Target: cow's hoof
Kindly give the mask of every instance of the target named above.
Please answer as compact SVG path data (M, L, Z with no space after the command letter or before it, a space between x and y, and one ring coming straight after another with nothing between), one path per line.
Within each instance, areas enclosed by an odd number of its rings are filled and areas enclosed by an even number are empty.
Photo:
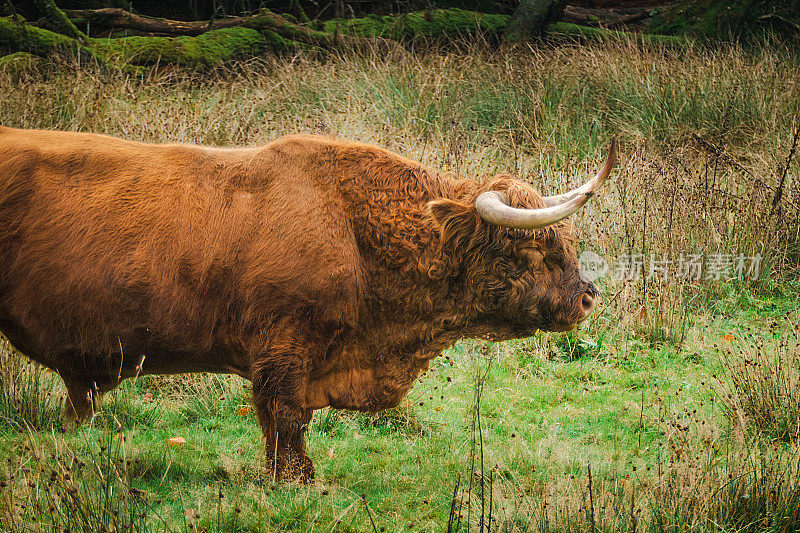
M309 457L305 455L304 459L304 463L300 470L299 481L308 484L313 483L315 475L313 463Z
M314 467L312 461L306 454L288 453L279 453L277 462L273 461L268 461L267 466L267 473L277 481L288 483L301 483L305 484L312 483L314 479Z

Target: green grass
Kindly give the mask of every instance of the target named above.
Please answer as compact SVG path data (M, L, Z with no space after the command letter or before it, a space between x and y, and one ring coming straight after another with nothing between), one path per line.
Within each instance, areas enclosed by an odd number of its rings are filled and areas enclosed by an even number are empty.
M480 516L480 480L492 480L493 521L503 531L540 530L533 517L544 519L543 500L564 515L548 527L565 531L569 512L573 526L587 527L585 508L587 462L592 468L598 527L606 531L629 529L629 493L635 492L642 519L653 520L661 511L673 526L668 508L660 508L657 471L675 469L674 476L687 475L673 454L710 453L707 464L724 472L737 445L717 378L725 373L718 344L747 349L747 339L737 336L729 343L723 335L785 314L765 313L749 317L720 315L698 320L689 329L684 349L650 343L642 337L614 335L601 348L574 355L560 336L544 335L503 344L460 343L438 361L398 408L376 415L321 410L316 413L308 434L309 451L316 464L318 480L313 486L273 485L264 468L260 429L252 414L236 410L246 403L247 387L239 378L229 376L151 377L127 382L108 397L93 423L61 433L57 418L34 429L16 425L0 425L0 455L11 459L0 467L1 501L14 502L18 523L50 520L41 491L57 464L87 463L83 475L73 466L75 480L97 494L109 483L114 494L144 491L106 504L99 500L87 505L90 509L109 505L120 514L146 515L133 528L190 530L187 509L201 514L195 525L213 531L311 530L372 531L367 505L378 528L440 531L447 526L456 481L462 479L457 502L467 506L466 479L473 478L470 530L475 530ZM689 418L699 440L705 430L717 441L709 450L693 441L667 453L670 441L660 432ZM783 460L799 458L798 442L777 440L747 446L775 446ZM717 530L696 511L678 516L694 530ZM476 382L483 377L480 405L481 446L473 429ZM132 527L109 512L108 528ZM782 312L792 302L766 299L765 303ZM585 327L572 335L587 341L597 332ZM173 436L186 437L187 445L173 448L166 441ZM688 496L673 496L662 503L679 508ZM37 492L25 492L19 485L36 478ZM791 324L782 322L775 335L791 333ZM657 532L656 522L642 522L639 527ZM15 506L27 500L31 515ZM0 514L0 524L10 527L8 515ZM740 530L732 521L720 530ZM93 467L104 471L104 478L90 471ZM466 509L460 529L467 531ZM708 479L700 490L715 485ZM55 377L44 372L44 383Z

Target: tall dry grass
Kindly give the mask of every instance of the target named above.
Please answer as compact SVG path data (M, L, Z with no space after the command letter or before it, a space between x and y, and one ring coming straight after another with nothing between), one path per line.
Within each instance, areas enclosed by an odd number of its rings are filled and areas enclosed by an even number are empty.
M23 432L31 430L51 430L60 425L63 414L63 385L57 375L45 372L40 365L19 356L3 336L0 340L0 430L5 429L17 432Z
M743 333L744 345L722 347L722 360L730 383L722 382L720 395L727 408L727 413L733 424L741 429L753 428L776 440L786 442L800 442L800 355L800 346L797 316L792 320L790 311L788 320L784 321L791 328L787 335L776 335L775 330L779 325L777 319L770 327L770 333L748 331Z
M0 469L0 529L11 532L32 530L46 531L121 532L154 530L154 521L158 524L155 528L165 530L168 526L153 508L156 503L150 500L146 492L133 487L132 480L147 467L141 463L139 458L130 458L131 447L125 445L125 436L117 419L107 411L103 411L92 421L101 431L95 441L87 431L82 446L76 449L57 438L55 433L45 440L29 432L23 445L7 454Z

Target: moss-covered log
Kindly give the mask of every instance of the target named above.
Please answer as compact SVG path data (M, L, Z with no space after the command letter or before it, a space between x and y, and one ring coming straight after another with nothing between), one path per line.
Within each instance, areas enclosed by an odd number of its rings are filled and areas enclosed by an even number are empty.
M327 50L349 48L376 50L383 53L401 52L402 48L397 42L432 42L480 36L489 40L501 40L510 19L508 15L476 13L457 9L434 10L381 17L373 16L351 20L332 20L312 27L294 23L279 15L266 11L253 16L219 20L213 24L231 26L204 31L208 23L181 22L143 17L121 17L119 10L94 10L119 22L160 33L186 32L192 35L158 36L129 36L117 38L88 38L82 43L67 36L32 26L20 18L0 18L0 48L12 51L24 51L44 56L65 50L80 51L94 56L103 64L143 66L155 64L174 64L195 68L217 67L238 59L245 59L269 52L292 52L300 50ZM676 44L683 41L679 38L618 32L555 22L545 27L549 33L583 39L631 38L644 42ZM86 16L96 16L91 13L82 13Z
M210 22L206 21L191 22L172 20L142 16L120 8L102 8L98 9L65 10L64 11L76 25L83 26L88 24L95 32L105 30L132 30L145 33L195 36L211 30L237 26L242 26L242 17L215 20Z
M397 44L364 36L360 37L321 31L299 24L294 23L282 16L265 10L255 15L244 17L235 17L206 21L192 22L171 20L141 16L120 9L105 8L94 10L67 10L67 14L80 23L87 23L108 30L132 30L136 32L153 34L157 37L181 36L202 37L212 32L223 29L244 28L255 30L261 34L265 42L264 49L278 52L291 51L302 49L330 49L348 47L359 49L375 49L385 52L397 51ZM149 36L126 37L116 40L139 49L163 49L169 41L157 40L150 42L143 40L155 36ZM179 47L183 48L192 42L184 40L178 42ZM230 32L231 36L241 40L242 34ZM116 51L117 46L112 42L109 46ZM143 57L150 54L145 54L135 54L135 57ZM214 40L218 41L216 34Z
M341 34L365 37L377 37L406 42L433 42L481 36L490 40L498 40L502 35L510 19L509 15L481 13L452 8L415 12L391 16L369 16L357 19L335 19L324 22L320 27L323 32L329 34Z
M549 37L557 37L561 36L573 39L600 41L611 40L633 40L641 44L652 45L684 46L692 42L691 38L680 36L676 36L619 31L583 26L571 23L557 22L546 25L546 32Z
M254 29L261 32L272 32L283 38L317 48L326 49L354 48L359 49L376 49L385 53L394 51L399 46L395 43L387 42L370 35L345 35L334 32L321 31L302 25L293 23L281 16L268 11L262 11L259 15L244 18L243 27Z
M277 35L271 35L247 28L237 27L213 30L198 36L160 37L135 36L117 39L92 39L91 46L106 62L121 65L175 64L195 68L204 68L220 66L233 60L255 57L269 50L278 52L295 49L299 43L286 40Z
M488 40L502 40L513 17L508 15L471 12L455 9L423 11L394 16L370 16L358 19L336 19L327 21L319 26L321 30L328 34L342 33L354 36L376 36L387 39L406 42L433 42L478 36L482 36ZM632 39L644 44L657 44L684 45L687 41L682 37L615 31L561 22L552 22L545 25L541 33L553 37L566 37L584 40Z
M92 51L83 44L70 37L44 29L33 26L20 17L0 17L0 46L12 51L22 51L44 56L49 54L67 52L94 55Z
M200 35L210 30L234 27L245 27L263 31L272 31L286 39L321 48L339 47L346 44L362 47L366 45L375 45L374 37L399 41L432 41L482 35L492 38L502 33L509 19L506 15L478 13L456 9L431 10L392 16L372 16L356 19L336 19L317 24L313 27L293 23L283 16L267 11L252 16L224 18L213 21L187 22L141 16L121 9L107 8L92 10L66 10L67 14L78 24L88 23L95 29L129 30L160 35Z
M292 23L282 16L266 11L253 16L221 18L210 21L183 21L143 16L118 8L103 8L99 9L66 10L65 12L73 21L79 24L90 24L94 30L132 30L144 33L174 35L197 36L212 30L236 27L254 27L254 29L267 29L281 33L290 33L296 36L305 36L313 40L313 31Z
M103 63L139 65L162 64L176 64L196 68L215 67L239 59L245 59L269 52L278 53L302 50L327 49L350 47L376 49L389 52L400 45L386 41L330 34L294 24L280 16L265 12L253 17L246 17L239 20L237 26L206 31L196 36L184 35L171 37L163 36L133 36L117 38L87 38L83 44L67 36L36 27L19 18L0 18L0 46L11 51L24 51L44 56L65 51L76 50L95 56Z

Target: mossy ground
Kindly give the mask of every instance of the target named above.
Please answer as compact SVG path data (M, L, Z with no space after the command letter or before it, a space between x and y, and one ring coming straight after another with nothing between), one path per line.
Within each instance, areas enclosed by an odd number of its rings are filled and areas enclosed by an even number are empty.
M149 37L133 36L115 39L94 39L91 44L108 62L134 65L151 64L159 62L197 68L221 66L237 59L242 59L259 55L269 49L286 51L288 42L275 34L264 34L249 28L239 27L213 30L194 37L185 36L173 37Z
M456 8L423 11L394 16L372 16L349 20L330 20L320 24L320 29L328 33L339 33L370 37L382 37L404 42L448 40L481 36L490 40L497 40L503 33L510 17L502 14L490 14L467 11Z

